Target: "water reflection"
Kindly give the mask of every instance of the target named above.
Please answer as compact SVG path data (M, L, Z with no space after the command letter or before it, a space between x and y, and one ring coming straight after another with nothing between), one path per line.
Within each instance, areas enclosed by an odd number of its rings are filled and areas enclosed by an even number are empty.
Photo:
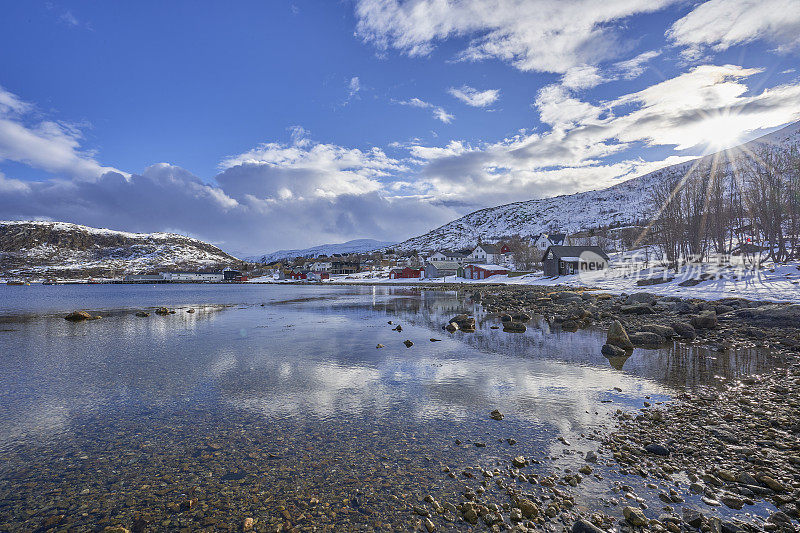
M647 395L654 402L667 400L676 386L694 386L714 379L761 371L770 362L762 352L743 351L718 354L676 344L661 350L635 350L629 358L609 360L599 353L605 334L595 331L563 332L537 317L523 335L490 328L499 323L461 293L394 288L258 287L220 296L230 307L193 306L197 312L139 318L131 312L108 312L102 320L73 324L55 316L15 321L10 331L0 331L0 456L9 466L0 473L0 496L15 487L14 477L35 463L39 482L58 492L77 483L59 458L88 455L145 454L152 461L151 442L160 442L163 455L156 464L177 482L190 473L197 484L210 483L228 467L217 466L212 477L199 459L206 439L238 442L219 456L244 463L263 456L266 445L284 459L272 466L256 462L260 483L292 491L301 478L309 490L335 492L342 481L335 464L351 464L348 476L357 482L380 465L377 456L415 466L415 475L381 473L383 482L401 492L424 478L428 483L455 491L423 458L434 456L445 464L462 464L508 453L498 445L484 449L453 447L453 439L495 441L512 435L520 442L515 453L561 455L556 437L589 434L603 425L617 407L636 409ZM440 328L451 316L468 311L478 318L477 332L448 334ZM105 294L84 307L119 309L125 307ZM134 297L140 307L160 304L167 296L150 294ZM147 486L151 472L144 467L125 476ZM497 407L507 416L501 425L489 419L488 412ZM176 291L168 296L178 303L191 297ZM110 476L105 484L118 490L119 475ZM402 332L391 329L399 322Z

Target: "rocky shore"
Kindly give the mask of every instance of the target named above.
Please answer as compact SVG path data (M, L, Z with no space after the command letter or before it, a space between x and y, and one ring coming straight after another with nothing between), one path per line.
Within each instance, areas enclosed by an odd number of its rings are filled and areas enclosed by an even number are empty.
M712 386L685 392L667 405L653 405L646 401L639 412L616 411L616 426L601 434L586 437L590 450L580 452L585 462L578 470L543 476L529 468L540 461L522 456L509 457L494 467L479 466L447 475L467 478L462 499L457 502L438 502L430 496L414 512L421 516L420 527L430 532L438 529L434 519L441 516L446 521L463 521L492 530L597 532L604 531L692 531L715 532L760 531L797 532L800 503L800 306L731 298L711 302L640 293L619 295L539 287L470 288L472 300L481 302L488 320L498 319L507 332L525 331L525 324L534 315L544 316L551 326L568 332L587 327L606 327L609 336L602 353L610 358L628 358L634 346L657 347L670 342L700 344L715 352L754 346L770 350L780 362L770 373L729 382L721 378ZM614 482L614 491L620 493L599 510L576 505L574 494L587 477L602 479L600 468L624 480L632 475L649 494L637 493L630 483ZM472 331L475 319L461 314L450 320L444 329ZM759 505L767 511L760 513L731 514ZM494 411L487 416L501 421L504 415ZM650 507L644 502L656 500L661 507Z

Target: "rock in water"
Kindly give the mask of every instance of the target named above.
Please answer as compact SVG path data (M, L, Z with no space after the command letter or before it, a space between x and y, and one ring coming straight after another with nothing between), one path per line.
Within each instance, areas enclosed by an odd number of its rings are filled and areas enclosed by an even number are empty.
M571 532L574 533L604 533L604 531L590 522L580 519L574 523Z
M379 343L379 344L376 345L376 349L379 349L384 348L384 345Z
M148 317L151 315L147 312L142 311L135 313L135 316L140 317Z
M527 328L526 328L525 324L518 322L508 321L503 323L503 330L509 332L525 332Z
M414 344L413 342L409 340L405 340L404 343L407 348L410 348Z
M607 343L621 348L625 350L632 350L634 346L627 334L626 330L618 320L615 320L610 327L607 334Z
M630 524L636 527L641 527L646 526L650 523L641 509L633 507L627 506L623 508L623 514L626 521Z
M627 353L625 350L617 346L610 344L604 344L601 349L602 354L608 357L624 357Z
M87 312L83 311L74 311L63 318L69 321L75 321L92 320L96 318Z
M155 313L162 316L170 314L170 312L168 308L164 307L159 307L161 308L156 309Z
M495 420L501 420L505 417L504 416L499 410L495 409L490 413L490 417Z
M651 346L658 346L665 343L665 339L661 336L655 333L643 331L631 334L629 338L634 345Z

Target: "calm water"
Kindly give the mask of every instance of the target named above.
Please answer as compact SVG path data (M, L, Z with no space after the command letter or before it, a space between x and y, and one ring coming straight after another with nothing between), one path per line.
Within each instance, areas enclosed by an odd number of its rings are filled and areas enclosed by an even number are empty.
M562 332L534 320L525 334L505 333L463 294L402 288L221 285L0 286L0 530L29 530L52 525L83 528L147 522L149 530L239 527L244 517L255 517L260 524L327 525L339 530L414 527L410 507L428 493L457 504L465 482L443 475L442 468L489 467L516 455L538 457L542 468L558 471L582 464L581 451L598 448L590 435L608 425L613 410L642 408L642 401L666 401L679 389L763 370L770 361L754 351L715 355L684 347L637 351L627 360L610 361L599 353L605 334L596 331ZM610 496L610 482L586 479L576 498L587 505L601 505ZM467 310L479 321L477 332L449 334L440 329L449 317ZM102 320L71 324L60 317L74 309L88 309L104 316ZM168 316L134 317L134 311L164 305L178 312ZM490 420L487 413L496 408L506 414L503 422ZM192 500L191 509L181 511L180 504ZM566 448L557 437L564 437L573 443ZM517 439L513 447L502 439Z

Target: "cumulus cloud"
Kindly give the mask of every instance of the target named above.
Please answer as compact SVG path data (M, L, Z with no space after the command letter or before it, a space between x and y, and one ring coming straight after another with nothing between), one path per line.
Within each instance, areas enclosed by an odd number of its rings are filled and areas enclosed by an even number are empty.
M594 87L606 80L601 76L599 71L596 67L587 65L580 65L568 69L562 77L562 85L572 89L585 89Z
M454 115L450 114L443 108L422 100L415 97L408 100L396 101L397 104L426 109L431 109L434 118L444 123L450 123L455 119Z
M459 88L451 87L447 90L451 95L468 105L474 107L487 107L499 99L500 91L496 89L490 89L482 91L466 85Z
M41 120L34 116L34 106L22 100L12 93L0 87L0 160L10 160L53 172L62 172L78 177L89 179L95 178L105 172L117 169L102 166L97 162L89 151L82 149L81 144L84 136L78 127L66 123L49 120Z
M689 13L674 23L667 33L668 37L679 45L688 47L691 54L704 47L710 47L717 51L725 50L732 46L762 39L778 46L778 50L786 51L800 47L800 7L795 0L709 0L699 5Z
M574 66L593 65L616 56L626 46L618 40L615 27L630 16L659 10L675 0L610 0L603 2L584 0L565 2L558 0L462 0L458 2L446 2L439 0L358 0L355 11L358 19L357 35L381 50L392 48L411 56L429 55L438 42L454 37L469 38L469 45L458 54L462 60L498 59L511 64L520 70L564 73Z

